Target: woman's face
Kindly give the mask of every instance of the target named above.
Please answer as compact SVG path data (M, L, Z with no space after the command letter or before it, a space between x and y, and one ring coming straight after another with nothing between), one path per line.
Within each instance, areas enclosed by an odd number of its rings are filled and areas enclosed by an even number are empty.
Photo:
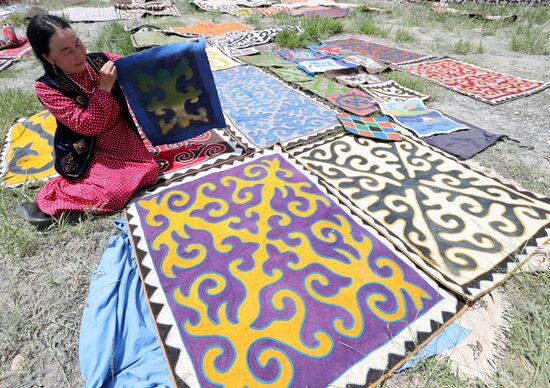
M44 58L51 64L56 66L66 74L73 74L83 72L86 68L86 48L70 27L65 29L57 29L55 33L50 36L49 41L49 54L43 54Z

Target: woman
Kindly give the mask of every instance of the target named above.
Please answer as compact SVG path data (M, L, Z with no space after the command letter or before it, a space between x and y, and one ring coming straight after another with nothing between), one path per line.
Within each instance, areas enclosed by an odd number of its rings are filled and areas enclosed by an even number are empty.
M54 144L56 156L55 165L61 176L51 179L38 192L34 202L23 203L17 207L18 214L35 225L50 225L53 217L66 210L80 212L90 210L99 213L106 213L121 209L136 191L154 183L158 175L158 167L138 135L123 96L116 82L117 70L112 61L120 57L109 53L87 54L85 47L67 22L58 17L50 15L37 15L31 19L27 29L27 37L36 56L43 65L45 73L35 84L36 95L58 122Z

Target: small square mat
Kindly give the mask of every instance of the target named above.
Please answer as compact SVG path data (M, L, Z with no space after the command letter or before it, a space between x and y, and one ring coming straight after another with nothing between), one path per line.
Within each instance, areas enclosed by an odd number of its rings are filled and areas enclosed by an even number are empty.
M365 137L384 140L395 140L393 141L401 140L401 135L397 132L396 132L391 123L387 118L382 116L378 117L362 117L345 114L337 114L338 119L340 120L344 128L351 133Z

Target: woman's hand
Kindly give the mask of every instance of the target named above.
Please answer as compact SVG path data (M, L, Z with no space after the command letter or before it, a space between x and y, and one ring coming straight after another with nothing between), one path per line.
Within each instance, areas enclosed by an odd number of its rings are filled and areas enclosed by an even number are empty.
M99 77L100 78L99 85L99 89L110 93L113 86L116 80L117 76L117 70L115 65L113 61L109 61L104 64L100 70Z

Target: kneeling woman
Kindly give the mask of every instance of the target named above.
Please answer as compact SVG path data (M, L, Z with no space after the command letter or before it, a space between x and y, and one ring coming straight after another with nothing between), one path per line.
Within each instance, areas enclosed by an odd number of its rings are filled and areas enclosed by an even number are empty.
M35 82L35 91L41 102L58 121L54 144L56 169L61 176L51 179L38 192L34 202L28 202L20 205L16 211L24 218L35 225L49 225L52 217L65 210L80 212L87 210L99 213L107 213L123 208L136 191L154 183L158 175L158 167L140 138L130 115L123 95L116 81L116 68L113 62L118 56L108 53L87 54L85 47L67 22L58 17L50 15L39 15L30 20L27 30L27 36L35 54L45 68L45 74Z

